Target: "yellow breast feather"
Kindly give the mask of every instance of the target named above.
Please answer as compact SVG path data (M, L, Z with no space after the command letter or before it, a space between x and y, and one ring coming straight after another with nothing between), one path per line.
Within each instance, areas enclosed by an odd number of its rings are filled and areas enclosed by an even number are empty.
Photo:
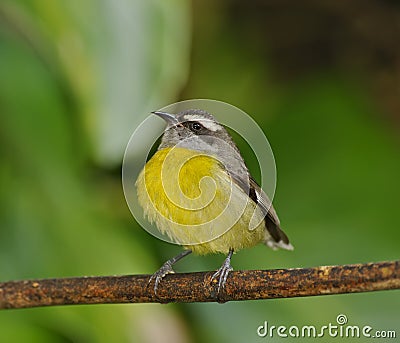
M155 223L158 229L169 236L173 241L190 249L199 254L216 253L228 253L230 249L237 250L255 245L265 240L266 231L262 213L244 191L236 184L232 180L221 164L213 157L193 150L177 147L158 150L147 163L138 177L136 184L139 202L149 220ZM255 219L258 224L255 228L249 228L249 222Z

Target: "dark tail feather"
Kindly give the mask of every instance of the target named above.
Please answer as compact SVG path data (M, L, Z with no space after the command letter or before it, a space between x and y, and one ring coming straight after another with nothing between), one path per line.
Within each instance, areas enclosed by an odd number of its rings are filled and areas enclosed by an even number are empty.
M267 215L265 219L266 228L272 238L272 241L271 239L266 241L266 244L275 249L279 247L285 249L289 250L293 250L293 246L289 243L289 240L287 236L280 228L279 224L276 223L271 217Z

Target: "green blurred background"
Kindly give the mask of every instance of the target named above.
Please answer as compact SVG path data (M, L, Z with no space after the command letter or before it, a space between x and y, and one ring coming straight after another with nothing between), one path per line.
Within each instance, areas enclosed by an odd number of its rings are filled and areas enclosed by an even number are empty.
M149 112L176 101L193 98L210 98L228 102L251 114L265 132L274 150L278 173L278 184L274 202L284 228L295 247L294 252L274 251L262 246L239 252L232 260L234 269L283 268L393 260L399 258L400 229L400 139L400 3L396 1L299 1L123 0L114 1L0 0L0 280L90 275L152 273L166 260L179 252L180 248L155 239L136 224L124 200L121 183L122 156L130 135ZM261 342L255 331L266 320L272 325L323 325L334 322L339 313L346 314L351 325L369 325L376 329L399 330L400 291L361 294L220 304L120 305L81 306L4 311L0 313L0 342ZM218 268L225 257L221 256L190 256L177 266L178 271L212 270Z

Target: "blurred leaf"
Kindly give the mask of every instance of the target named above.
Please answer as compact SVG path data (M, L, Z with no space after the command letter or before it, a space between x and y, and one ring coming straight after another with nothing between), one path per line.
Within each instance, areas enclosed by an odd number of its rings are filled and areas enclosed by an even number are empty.
M126 145L132 131L149 112L163 106L167 103L174 100L186 78L188 67L188 53L190 32L187 0L174 0L167 3L163 1L122 0L117 2L109 0L102 2L90 0L84 3L74 0L66 2L56 1L31 0L27 2L15 2L7 1L2 4L2 10L16 28L50 64L59 69L75 96L75 100L82 112L85 127L91 138L91 146L99 163L113 166L120 163Z

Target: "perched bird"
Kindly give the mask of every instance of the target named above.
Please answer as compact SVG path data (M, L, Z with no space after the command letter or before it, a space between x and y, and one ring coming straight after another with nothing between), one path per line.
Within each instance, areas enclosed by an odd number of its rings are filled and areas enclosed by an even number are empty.
M208 112L198 109L191 109L175 114L158 111L152 112L166 121L167 125L157 151L146 164L137 179L136 186L139 203L149 221L155 223L158 229L172 240L184 247L184 251L164 264L152 277L149 282L155 280L154 289L155 295L162 279L166 274L174 272L172 266L178 261L192 252L199 254L222 253L227 255L225 261L213 276L212 281L218 277L218 294L223 287L232 268L230 262L232 254L236 251L263 243L274 249L281 248L289 250L293 249L286 235L281 229L278 217L269 199L250 174L238 149L227 130Z

